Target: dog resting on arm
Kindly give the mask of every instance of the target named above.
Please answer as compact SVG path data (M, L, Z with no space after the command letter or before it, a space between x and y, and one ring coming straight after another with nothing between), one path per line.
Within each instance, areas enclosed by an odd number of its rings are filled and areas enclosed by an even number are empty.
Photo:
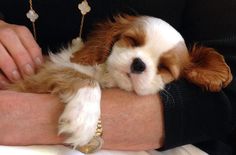
M97 129L97 125L100 115L100 110L101 88L105 88L118 87L127 91L133 91L140 95L154 94L164 89L166 84L172 81L180 78L184 78L193 83L209 91L219 91L230 83L232 76L229 68L225 62L222 56L213 49L199 46L194 46L189 52L182 37L173 27L161 19L147 16L116 16L113 21L108 21L101 23L95 31L93 31L87 41L83 44L80 39L75 39L69 47L56 54L50 54L50 58L35 75L28 77L24 80L11 85L9 89L25 92L44 93L51 93L59 97L62 102L66 104L64 111L60 117L59 122L59 133L67 134L69 135L65 142L75 148L80 148L86 145L93 139Z

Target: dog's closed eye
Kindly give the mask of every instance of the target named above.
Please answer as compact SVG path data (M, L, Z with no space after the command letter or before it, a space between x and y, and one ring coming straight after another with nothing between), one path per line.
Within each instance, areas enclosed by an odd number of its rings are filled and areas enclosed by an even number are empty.
M143 40L141 39L139 39L131 35L126 35L122 36L122 39L121 39L125 44L127 47L137 47L142 45L143 44Z
M122 34L121 33L120 39L121 43L127 47L139 47L145 44L145 32L144 34L143 29L139 28L133 28L135 29L131 29L127 31Z

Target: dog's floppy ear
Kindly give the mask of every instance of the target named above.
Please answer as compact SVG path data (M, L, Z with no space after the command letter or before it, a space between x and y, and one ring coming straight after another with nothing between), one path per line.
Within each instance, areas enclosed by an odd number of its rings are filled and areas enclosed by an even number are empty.
M232 80L232 76L231 71L229 67L226 63L223 56L217 52L216 51L215 49L201 46L194 45L192 49L190 51L190 64L184 69L184 73L183 76L189 81L207 90L214 92L220 91L220 90L228 85Z
M74 53L71 59L71 62L78 63L86 65L91 65L103 63L109 55L112 47L114 43L118 40L120 35L131 25L131 22L137 17L131 16L126 15L124 16L117 16L112 20L111 20L98 24L97 25L96 29L89 35L88 40L80 50Z

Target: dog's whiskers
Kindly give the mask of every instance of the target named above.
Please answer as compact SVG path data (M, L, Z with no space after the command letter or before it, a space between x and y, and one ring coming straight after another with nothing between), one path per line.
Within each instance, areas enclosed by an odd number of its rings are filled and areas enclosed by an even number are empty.
M168 103L168 101L172 95L171 95L165 88L161 90L161 92L164 96L165 95L167 101Z

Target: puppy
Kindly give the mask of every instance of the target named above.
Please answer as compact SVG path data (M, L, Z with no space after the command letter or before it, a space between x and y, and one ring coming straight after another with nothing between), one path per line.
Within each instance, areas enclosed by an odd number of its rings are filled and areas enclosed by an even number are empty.
M86 145L92 139L95 134L100 115L100 110L101 88L105 88L118 87L127 91L133 91L140 95L154 94L165 88L165 84L180 78L185 78L191 82L202 87L207 90L214 91L218 91L222 88L227 86L232 79L232 76L229 68L222 57L214 49L194 46L190 52L190 54L181 35L171 26L163 20L157 18L145 16L117 16L111 21L107 21L99 25L97 29L93 31L87 41L83 44L80 39L74 40L71 46L63 50L58 54L50 54L50 58L38 72L37 74L15 84L11 85L10 89L26 92L43 93L51 93L59 97L62 102L66 104L64 111L60 117L59 122L59 134L64 133L69 135L65 142L75 147Z

